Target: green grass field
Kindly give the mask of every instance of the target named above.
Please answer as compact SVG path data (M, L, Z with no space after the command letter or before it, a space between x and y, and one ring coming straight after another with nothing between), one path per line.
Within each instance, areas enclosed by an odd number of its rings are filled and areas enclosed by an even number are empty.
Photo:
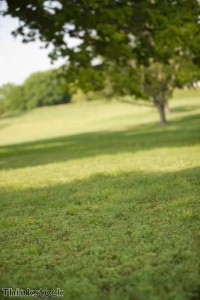
M200 92L179 92L171 102L172 111L168 117L170 122L165 128L158 126L158 115L154 107L115 102L93 102L38 109L27 113L0 120L0 156L1 238L0 279L1 287L42 289L64 289L64 300L200 300L200 220L199 216L200 174L200 111Z

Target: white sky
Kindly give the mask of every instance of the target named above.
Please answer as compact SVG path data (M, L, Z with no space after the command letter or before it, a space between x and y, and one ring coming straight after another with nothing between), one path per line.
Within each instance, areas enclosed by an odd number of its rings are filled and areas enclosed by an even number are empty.
M48 49L40 49L41 44L39 41L26 44L23 44L20 37L15 38L11 35L11 31L17 27L19 21L8 16L4 17L0 16L0 86L4 84L9 82L17 84L21 84L31 73L39 71L47 70L51 68L60 66L63 62L61 59L52 65L48 56Z

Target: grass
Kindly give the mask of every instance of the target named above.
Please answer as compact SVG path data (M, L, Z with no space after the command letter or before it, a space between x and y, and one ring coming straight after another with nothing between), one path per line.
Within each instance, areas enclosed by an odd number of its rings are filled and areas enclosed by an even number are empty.
M152 107L113 102L108 103L95 102L38 109L22 115L1 119L0 124L0 144L1 232L0 281L1 287L44 289L54 289L58 287L64 290L64 299L69 300L161 300L198 300L200 296L200 278L199 189L200 168L199 93L180 92L171 103L172 111L169 116L170 124L164 128L157 126L158 114Z

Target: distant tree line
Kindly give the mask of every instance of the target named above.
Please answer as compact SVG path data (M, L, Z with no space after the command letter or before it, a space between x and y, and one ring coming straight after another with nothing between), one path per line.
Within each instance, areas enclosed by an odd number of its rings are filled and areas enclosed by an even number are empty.
M34 108L38 107L55 105L59 104L68 103L71 101L71 96L67 89L66 82L64 78L59 75L59 69L49 70L50 71L40 72L34 73L28 77L22 85L15 85L10 83L3 85L0 89L0 114L16 111L23 111Z

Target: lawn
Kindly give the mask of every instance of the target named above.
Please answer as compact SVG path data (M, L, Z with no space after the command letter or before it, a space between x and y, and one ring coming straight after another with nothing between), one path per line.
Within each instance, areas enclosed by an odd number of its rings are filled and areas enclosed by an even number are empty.
M0 171L1 227L0 286L6 288L54 289L59 288L64 290L64 300L200 300L200 219L199 215L200 175L200 111L200 92L179 92L171 102L172 112L168 115L169 123L166 127L159 127L157 113L152 106L113 102L92 102L37 109L27 113L0 119ZM0 299L4 299L1 292Z

